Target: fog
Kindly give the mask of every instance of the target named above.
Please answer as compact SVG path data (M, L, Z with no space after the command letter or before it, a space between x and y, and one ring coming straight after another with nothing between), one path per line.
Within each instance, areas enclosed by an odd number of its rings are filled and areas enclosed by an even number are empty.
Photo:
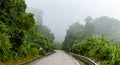
M120 20L120 0L26 0L26 3L28 7L31 7L37 9L42 10L44 14L43 17L43 23L49 27L54 34L56 39L54 40L57 41L62 42L64 39L64 37L66 33L66 31L71 24L78 21L82 24L86 23L84 21L84 20L87 16L91 16L94 19L101 16L107 16L115 18Z

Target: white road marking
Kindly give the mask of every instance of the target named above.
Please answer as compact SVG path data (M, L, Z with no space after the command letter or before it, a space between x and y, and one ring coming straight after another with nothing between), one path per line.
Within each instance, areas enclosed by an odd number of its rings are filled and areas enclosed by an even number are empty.
M73 58L73 61L78 65L80 65L78 61Z

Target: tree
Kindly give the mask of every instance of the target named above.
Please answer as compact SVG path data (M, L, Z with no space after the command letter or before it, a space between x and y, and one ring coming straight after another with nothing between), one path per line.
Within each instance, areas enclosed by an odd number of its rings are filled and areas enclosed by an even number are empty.
M87 38L91 35L93 35L95 31L95 28L92 22L94 20L89 16L85 19L86 23L84 29L84 37Z
M46 26L45 26L42 24L36 25L35 18L34 20L34 15L31 13L26 13L26 5L24 0L1 0L0 3L0 15L1 13L0 18L0 62L3 61L17 60L20 57L25 58L29 56L35 56L41 54L39 55L43 55L40 53L40 47L43 47L43 53L47 52L52 51L53 47L54 37L53 33L51 33L50 29ZM42 18L40 17L39 21L41 22Z
M67 35L66 33L65 39L63 43L63 47L65 50L69 50L71 47L75 42L74 40L79 41L81 41L83 38L84 26L79 24L78 22L75 23L68 27L70 28L67 30Z
M99 18L96 18L93 23L95 27L97 35L98 34L104 33L106 36L114 36L112 37L116 36L116 35L119 31L120 30L120 26L118 25L120 25L120 21L116 19L107 17L108 16L103 16Z

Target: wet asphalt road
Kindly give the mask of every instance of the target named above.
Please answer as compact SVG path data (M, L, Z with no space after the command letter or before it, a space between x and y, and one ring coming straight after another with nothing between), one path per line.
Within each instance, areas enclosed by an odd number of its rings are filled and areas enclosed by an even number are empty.
M75 59L63 51L59 50L56 50L56 53L53 54L42 58L32 62L27 65L80 65Z

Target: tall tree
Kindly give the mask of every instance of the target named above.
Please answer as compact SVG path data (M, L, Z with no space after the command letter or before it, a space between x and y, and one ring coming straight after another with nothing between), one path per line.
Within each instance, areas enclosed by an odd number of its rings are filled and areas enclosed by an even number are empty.
M78 41L81 41L83 39L83 35L82 35L84 30L84 26L79 24L79 22L77 22L75 23L68 27L70 28L67 30L67 35L66 33L65 39L63 43L63 47L65 50L69 50L74 43L74 42ZM76 40L77 41L75 41L75 40Z
M89 17L85 18L86 23L84 29L84 37L87 38L89 37L87 36L93 35L95 31L94 24L93 26L93 21L92 17L88 16Z

